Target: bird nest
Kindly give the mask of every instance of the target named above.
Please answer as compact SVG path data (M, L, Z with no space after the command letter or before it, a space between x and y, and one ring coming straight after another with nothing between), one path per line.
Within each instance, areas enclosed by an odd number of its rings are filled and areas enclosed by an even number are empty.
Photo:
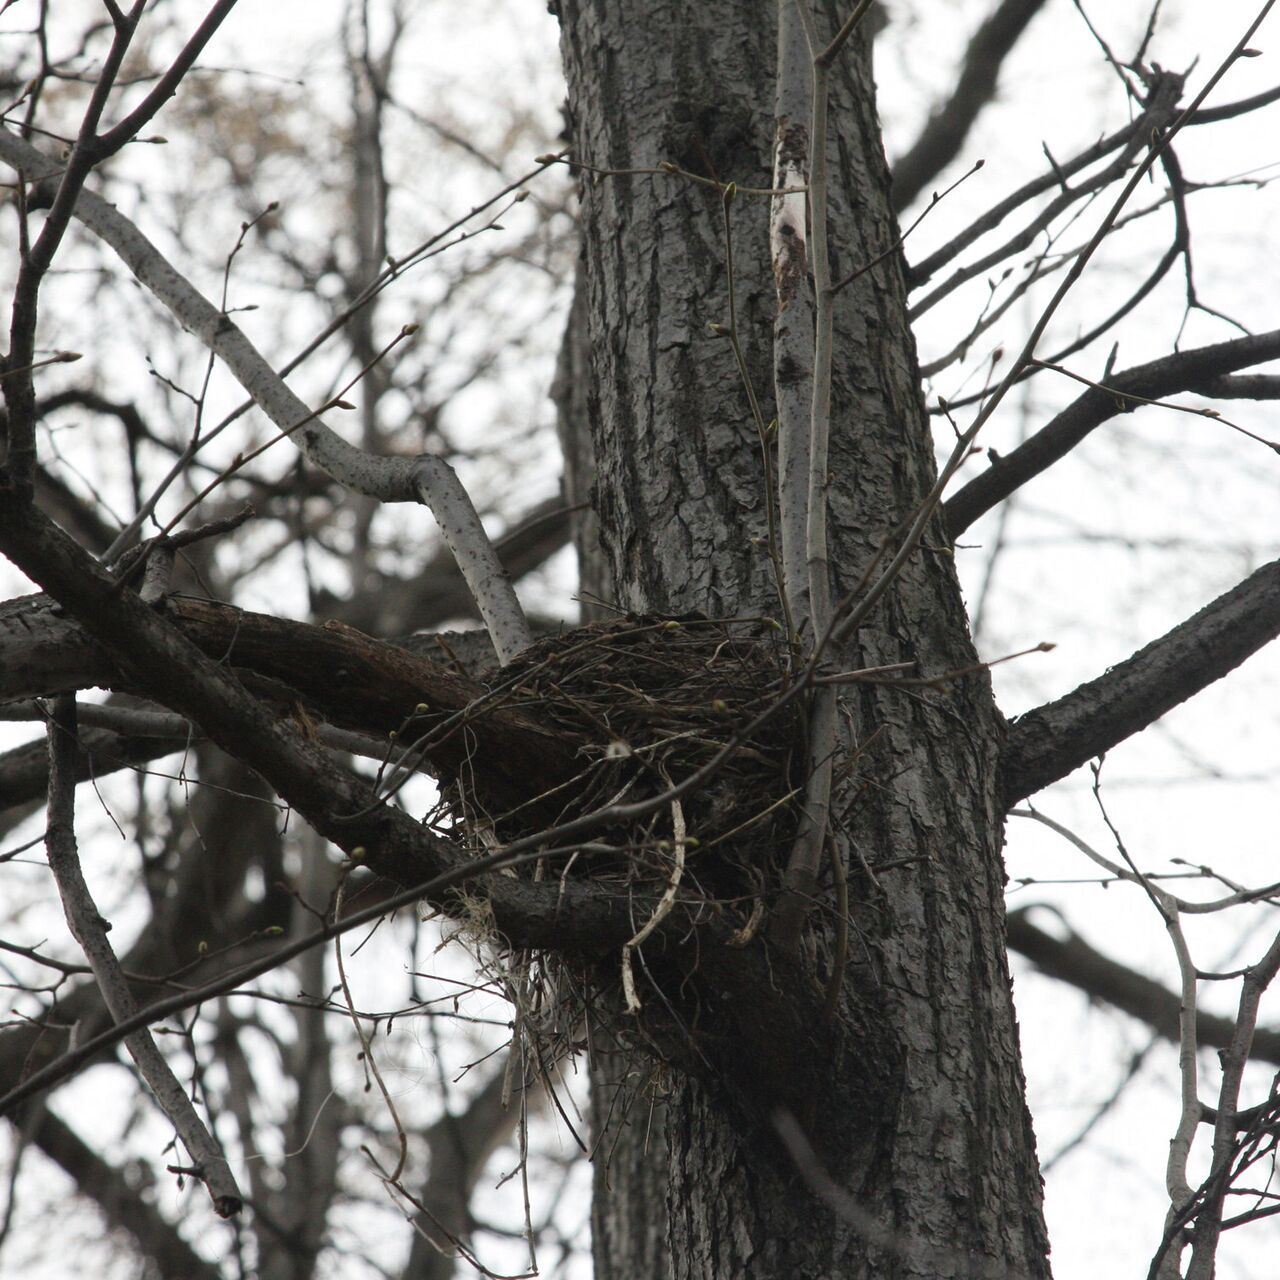
M590 836L614 847L617 854L578 859L568 873L636 889L645 881L657 893L670 878L672 841L681 840L686 854L683 889L720 901L761 898L774 882L794 830L801 715L799 698L766 715L787 687L785 653L776 629L756 621L723 621L694 615L677 618L625 617L539 640L499 674L493 690L504 704L518 706L578 744L573 775L503 815L486 815L482 825L508 842L592 813L620 814ZM449 796L456 814L476 825L460 786ZM702 770L702 780L670 801L661 800ZM547 867L525 868L519 874L548 875Z
M508 873L536 879L589 879L596 888L616 892L636 908L636 934L625 947L584 966L557 953L509 953L486 927L483 902L476 903L472 933L489 942L486 970L516 1006L515 1029L543 1070L581 1047L588 1017L598 1044L661 1044L670 1034L671 996L650 1001L640 993L660 982L641 950L648 930L674 902L723 916L741 945L755 934L776 891L795 832L803 769L802 698L783 698L790 686L784 646L776 629L759 621L714 620L695 615L677 618L625 617L539 640L493 678L487 698L535 718L577 746L566 778L504 813L480 812L460 779L444 794L454 820L471 834L477 853L545 832L557 853L510 868ZM556 827L590 815L594 820L582 846L551 835Z

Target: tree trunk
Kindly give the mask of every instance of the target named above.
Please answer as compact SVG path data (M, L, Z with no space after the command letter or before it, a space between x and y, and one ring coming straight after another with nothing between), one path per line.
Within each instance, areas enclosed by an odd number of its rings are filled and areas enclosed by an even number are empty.
M634 1276L729 1277L1048 1274L1041 1196L1004 950L1002 836L994 767L1003 725L984 675L968 675L937 689L847 685L841 699L847 747L869 744L836 794L835 825L849 866L850 936L831 1048L815 1022L812 1042L791 1045L799 1075L818 1066L826 1094L750 1122L712 1074L674 1073L662 1107L666 1137L651 1131L647 1102L597 1138L596 1272L604 1280ZM595 463L594 504L616 603L639 612L778 615L765 549L765 491L760 451L730 347L707 328L728 321L725 249L718 192L671 174L633 174L581 180L586 307L591 363L585 402ZM650 170L665 162L739 186L770 186L775 9L745 0L696 5L565 0L559 5L575 159L598 168ZM829 499L835 599L853 590L884 538L918 502L935 476L930 429L920 394L900 259L894 255L838 294ZM874 103L869 48L857 33L833 70L830 229L835 280L882 252L896 234ZM950 548L939 524L837 660L844 667L911 661L930 676L974 662ZM757 393L768 402L774 299L764 197L740 195L732 207L739 328ZM829 878L809 919L805 962L819 1006L838 948ZM619 1075L614 1059L595 1078Z

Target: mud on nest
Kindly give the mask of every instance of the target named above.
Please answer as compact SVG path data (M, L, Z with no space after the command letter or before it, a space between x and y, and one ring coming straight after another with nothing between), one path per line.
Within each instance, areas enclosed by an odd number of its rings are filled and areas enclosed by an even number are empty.
M497 703L519 707L578 742L576 774L504 815L482 815L505 842L610 805L627 804L660 795L708 763L786 690L785 650L776 628L760 621L715 620L688 614L678 618L628 616L538 640L495 677L492 687ZM750 733L707 781L680 799L688 840L682 890L719 902L752 904L774 889L795 829L803 757L799 698ZM592 836L618 847L617 858L594 853L570 866L567 874L659 894L671 876L672 809L664 804L629 828L616 825ZM455 785L447 794L455 816L475 820L463 788ZM521 867L521 875L561 875L562 867Z

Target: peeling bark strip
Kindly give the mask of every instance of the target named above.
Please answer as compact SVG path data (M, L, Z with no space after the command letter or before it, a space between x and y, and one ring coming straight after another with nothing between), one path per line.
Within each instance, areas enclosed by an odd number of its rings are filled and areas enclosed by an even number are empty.
M805 559L810 453L809 415L812 397L815 309L809 278L807 201L812 74L805 33L792 3L778 5L778 38L773 185L777 189L803 188L772 199L770 214L770 248L777 302L773 333L773 376L778 435L778 505L785 592L796 627L809 615L808 569Z

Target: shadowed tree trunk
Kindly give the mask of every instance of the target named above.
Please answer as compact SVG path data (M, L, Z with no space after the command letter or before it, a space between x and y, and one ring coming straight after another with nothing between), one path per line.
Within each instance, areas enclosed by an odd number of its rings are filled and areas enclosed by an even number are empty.
M969 676L938 692L855 686L842 699L846 753L877 735L838 794L835 824L849 869L852 935L832 1034L814 1022L813 1042L792 1045L798 1075L816 1066L827 1085L809 1106L752 1115L737 1107L712 1073L676 1076L656 1114L644 1100L597 1137L597 1273L605 1280L662 1273L683 1277L842 1275L1048 1274L1039 1177L1024 1092L1003 940L1003 871L995 770L1002 725L985 676ZM765 548L765 488L758 443L731 350L707 325L727 322L726 258L718 193L673 176L635 174L582 180L585 306L591 361L585 407L595 458L595 506L616 603L634 611L778 614ZM645 6L564 1L560 6L574 157L600 169L652 169L665 161L740 186L770 186L775 18L771 5ZM836 598L854 588L882 540L915 506L936 474L905 309L901 262L895 255L838 294L829 499ZM832 275L838 280L889 246L895 234L866 42L856 35L832 76ZM847 668L911 660L932 673L974 662L951 554L939 526L836 661ZM758 395L768 398L774 302L764 198L740 196L732 207L739 328ZM837 944L829 879L811 916L804 969L815 993L829 983ZM596 1069L596 1121L604 1121L620 1062L610 1055Z

